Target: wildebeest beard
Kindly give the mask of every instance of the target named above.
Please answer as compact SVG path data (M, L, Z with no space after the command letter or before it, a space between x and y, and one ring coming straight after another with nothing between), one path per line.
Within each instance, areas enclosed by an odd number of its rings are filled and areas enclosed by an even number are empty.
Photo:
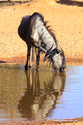
M56 48L52 50L53 44L52 47L48 50L47 51L46 56L45 54L44 60L45 62L48 58L50 62L50 64L53 63L53 59L51 58L55 55L56 51Z
M63 71L66 66L66 63L64 62L66 62L63 50L62 51L62 47L59 51L58 45L57 47L53 49L53 44L52 47L48 50L47 51L47 52L44 58L44 61L48 60L47 63L49 62L49 66L52 62L52 66L53 66L55 71Z
M53 65L53 61L52 57L56 54L54 54L56 51L56 49L53 50L49 53L51 54L46 54L44 58L44 62L45 61L48 59L47 63L48 63L48 61L50 66L52 62Z

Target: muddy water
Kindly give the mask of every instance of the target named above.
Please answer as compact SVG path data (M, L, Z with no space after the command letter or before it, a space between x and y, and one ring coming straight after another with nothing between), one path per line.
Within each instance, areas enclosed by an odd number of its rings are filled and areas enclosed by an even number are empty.
M54 73L50 67L46 66L40 66L40 71L39 73L35 71L35 66L33 66L32 70L28 71L24 71L23 65L21 64L16 64L12 65L8 64L0 64L0 122L15 121L19 122L20 121L27 121L33 120L38 121L44 119L44 118L49 119L65 119L79 117L83 117L83 66L67 65L66 71L63 73Z

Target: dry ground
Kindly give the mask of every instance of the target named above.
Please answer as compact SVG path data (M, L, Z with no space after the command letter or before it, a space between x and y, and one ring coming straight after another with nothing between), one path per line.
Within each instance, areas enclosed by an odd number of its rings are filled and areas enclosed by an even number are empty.
M37 0L32 2L18 5L20 4L18 4L13 6L6 6L0 7L0 61L13 62L24 62L26 59L27 46L26 45L19 37L17 32L18 28L18 27L23 16L32 14L34 11L39 12L43 14L45 18L45 20L47 20L49 21L48 25L51 25L53 30L56 35L57 40L58 40L60 45L63 49L65 53L66 59L68 61L83 61L83 41L82 43L83 37L83 7L79 6L79 5L81 4L77 4L78 6L74 5L76 3L71 3L71 5L66 5L68 4L64 2L66 0L62 0L65 4L61 4L55 3L55 0ZM80 1L83 2L83 0Z
M55 0L36 0L34 1L29 3L13 5L14 6L3 6L3 8L0 4L0 61L13 62L19 63L24 62L26 61L27 47L25 43L19 37L17 33L17 30L21 20L23 16L28 15L30 15L36 11L37 12L39 12L44 15L45 19L46 20L47 20L50 22L47 24L51 25L53 30L56 35L57 40L58 40L60 45L63 49L65 53L66 59L67 61L74 62L72 61L78 62L83 61L83 6L83 0L80 0L76 2L71 1L71 2L66 3L65 0L56 1L55 3ZM31 123L34 125L34 124L38 125L42 124L46 125L55 124L60 125L58 124L67 125L79 125L83 124L83 119L81 118L82 119L78 119L78 122L68 123L56 123L53 121L48 121L37 123ZM28 125L28 123L19 123L19 125ZM0 124L2 125L4 123ZM9 124L10 123L6 124L9 125ZM63 3L65 4L60 4Z

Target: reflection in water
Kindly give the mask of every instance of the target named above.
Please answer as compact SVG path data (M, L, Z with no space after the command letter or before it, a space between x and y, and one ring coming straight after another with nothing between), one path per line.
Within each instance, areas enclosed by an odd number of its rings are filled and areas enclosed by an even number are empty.
M83 66L77 66L71 65L73 66L67 66L66 70L66 74L64 73L55 73L50 69L46 66L41 66L40 64L40 73L36 72L34 68L29 72L30 71L25 72L22 64L15 65L0 64L0 122L5 121L23 121L32 119L37 120L39 120L45 117L47 118L45 119L69 119L79 117L83 117L83 110L82 112L83 106L83 101L82 97L83 93Z
M19 101L18 107L19 111L22 115L23 118L28 118L29 120L31 119L35 120L39 120L45 117L47 117L51 109L54 109L55 107L56 102L59 98L60 95L61 97L64 88L66 77L66 76L65 72L61 73L57 73L51 72L51 74L47 73L46 75L46 73L41 75L41 73L39 72L35 72L31 70L29 71L25 71L26 76L27 80L27 88L25 92L24 97L23 95Z

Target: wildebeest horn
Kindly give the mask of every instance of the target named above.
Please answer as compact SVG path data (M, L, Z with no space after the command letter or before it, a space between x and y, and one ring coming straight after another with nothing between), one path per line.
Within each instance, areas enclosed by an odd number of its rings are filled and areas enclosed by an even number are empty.
M62 49L61 48L59 45L59 42L57 40L57 45L56 49L58 53L60 53Z
M60 53L62 49L61 49L60 45L59 47L58 45L56 49L58 53Z

